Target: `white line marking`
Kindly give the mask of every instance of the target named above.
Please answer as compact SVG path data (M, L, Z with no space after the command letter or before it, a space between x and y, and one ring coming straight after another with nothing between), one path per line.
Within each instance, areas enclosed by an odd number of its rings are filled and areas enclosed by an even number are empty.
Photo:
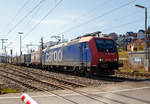
M98 92L96 93L96 92L93 94L98 94L107 93L112 93L123 92L130 91L139 90L146 89L150 88L150 86L146 86L148 87L143 87L135 88L127 89L112 91ZM49 95L51 94L47 95L46 94L44 95L34 96L30 96L36 98L41 97L45 97L58 96L53 94ZM17 99L21 97L19 96L15 96L17 97L0 97L0 101L2 99ZM76 93L74 94L58 94L61 96L68 96L79 95L81 95ZM90 94L89 92L88 94ZM86 94L85 93L85 95L86 95Z
M114 93L117 92L123 92L127 91L140 90L150 88L150 86L146 86L148 87L144 87L134 88L126 89L114 91L110 91Z
M148 87L144 87L134 88L126 89L113 91L108 91L102 92L98 92L95 94L107 93L111 93L124 92L129 91L140 90L150 88L150 86L146 86Z

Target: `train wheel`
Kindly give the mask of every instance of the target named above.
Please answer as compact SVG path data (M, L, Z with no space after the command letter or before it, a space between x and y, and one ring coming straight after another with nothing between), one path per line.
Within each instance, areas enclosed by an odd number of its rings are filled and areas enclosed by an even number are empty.
M91 77L92 75L91 69L86 69L85 72L85 76L87 77Z
M79 75L80 73L79 68L78 67L74 67L73 70L75 71L73 71L75 75Z

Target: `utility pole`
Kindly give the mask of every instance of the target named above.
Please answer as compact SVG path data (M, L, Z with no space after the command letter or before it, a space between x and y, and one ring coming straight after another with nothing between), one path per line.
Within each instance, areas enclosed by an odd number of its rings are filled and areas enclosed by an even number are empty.
M2 42L2 51L3 51L4 47L5 40L6 41L9 39L0 39ZM3 53L3 52L2 52L2 53Z
M7 56L6 46L5 45L4 50L5 56Z
M10 52L11 56L11 65L12 63L12 58L13 50L11 48ZM17 55L16 54L16 56L17 56Z
M42 38L41 36L41 43L40 41L41 45L41 50L45 49L44 48L43 36Z
M41 36L41 44L40 55L41 55L40 58L41 56L40 60L42 63L42 51L44 48L43 36L42 38Z
M23 34L23 32L18 32L19 35L20 33L20 57L22 54L22 49L21 51L22 46L22 42L21 38L22 40L21 34Z
M145 6L145 34L147 30L147 8Z
M9 39L0 39L2 42L2 50L4 47L4 42L8 40Z
M20 57L22 54L21 47L22 49L21 45L22 47L21 40L21 34L20 36Z

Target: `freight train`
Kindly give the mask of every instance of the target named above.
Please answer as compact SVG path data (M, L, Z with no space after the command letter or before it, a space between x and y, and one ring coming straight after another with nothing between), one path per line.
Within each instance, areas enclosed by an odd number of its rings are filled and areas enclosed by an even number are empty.
M76 74L83 73L88 76L89 75L93 74L97 74L106 75L113 74L115 70L117 70L119 67L118 57L118 53L116 45L114 41L110 38L101 37L91 36L83 36L78 38L77 38L68 42L59 44L43 49L44 50L34 52L30 54L25 54L20 57L19 56L15 57L13 57L12 62L12 64L18 65L22 65L32 67L40 68L48 70L60 70L71 71L75 73Z

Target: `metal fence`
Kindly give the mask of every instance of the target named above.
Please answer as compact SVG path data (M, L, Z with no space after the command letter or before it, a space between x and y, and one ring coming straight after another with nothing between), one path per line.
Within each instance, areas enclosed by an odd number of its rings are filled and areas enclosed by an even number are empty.
M135 68L141 66L139 67L144 67L145 69L145 70L149 71L149 59L146 58L146 52L144 51L138 51L134 52L129 52L128 54L128 58L129 56L128 60L131 66Z

